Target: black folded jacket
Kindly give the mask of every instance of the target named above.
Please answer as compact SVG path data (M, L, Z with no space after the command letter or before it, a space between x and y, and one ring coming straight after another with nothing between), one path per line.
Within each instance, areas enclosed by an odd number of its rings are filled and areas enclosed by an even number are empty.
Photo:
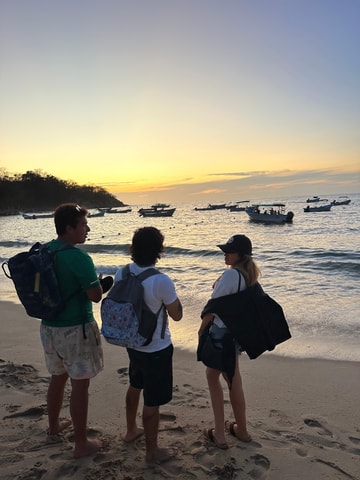
M291 338L289 328L282 308L277 302L264 292L259 282L243 291L233 294L223 296L209 300L203 310L201 316L207 313L214 313L218 315L231 332L233 336L247 353L250 359L255 359L264 352L273 350L275 346Z

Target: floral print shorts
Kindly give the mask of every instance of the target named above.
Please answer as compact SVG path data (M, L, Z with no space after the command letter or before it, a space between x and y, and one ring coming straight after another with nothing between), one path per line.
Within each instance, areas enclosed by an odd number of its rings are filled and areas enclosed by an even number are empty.
M40 330L40 336L44 351L46 364L48 370L51 375L60 375L67 373L71 379L78 380L91 378L97 375L103 368L103 353L100 335L97 323L94 321L86 324L66 327L57 327L41 325Z

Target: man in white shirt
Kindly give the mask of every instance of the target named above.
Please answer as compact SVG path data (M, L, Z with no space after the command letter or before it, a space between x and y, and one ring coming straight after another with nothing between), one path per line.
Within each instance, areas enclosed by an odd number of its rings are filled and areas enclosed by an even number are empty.
M177 296L173 282L166 274L160 273L151 276L143 281L144 293L144 301L153 313L159 312L157 325L151 341L148 345L132 349L128 348L130 385L126 397L126 407L127 429L124 439L125 442L132 442L144 433L146 446L146 461L150 463L161 463L170 459L176 455L176 450L171 448L162 448L158 446L159 407L171 401L173 386L173 376L172 367L173 347L167 317L170 316L175 322L182 319L182 305ZM164 237L160 231L154 227L144 227L135 231L130 249L132 262L129 270L136 275L149 268L153 268L164 250ZM142 417L143 423L143 429L137 426L136 420L141 391L143 391L144 404ZM119 269L115 276L115 281L122 279L122 269ZM165 320L165 330L163 327Z

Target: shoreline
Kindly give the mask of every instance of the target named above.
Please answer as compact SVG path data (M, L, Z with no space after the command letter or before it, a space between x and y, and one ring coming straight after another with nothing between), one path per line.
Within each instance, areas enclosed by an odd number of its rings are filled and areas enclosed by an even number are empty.
M347 339L346 342L334 336L325 339L312 336L308 337L302 336L297 336L290 322L290 328L292 335L291 339L278 345L272 352L266 352L265 355L287 359L306 360L319 360L341 362L360 363L360 355L356 338ZM183 320L180 322L170 322L170 327L172 334L174 344L177 349L182 349L191 354L195 353L197 348L197 344L194 336L197 332L197 324L191 323L191 331L184 327L192 315L192 306L185 305ZM0 296L0 305L9 303L19 307L25 317L26 315L25 309L21 304L12 285L11 284L13 296L9 296L5 299ZM93 305L94 314L100 329L100 303ZM248 358L245 352L242 356ZM312 353L317 351L317 356ZM36 319L31 319L36 322Z
M110 478L151 480L156 474L184 480L192 479L203 480L210 478L219 479L319 480L357 479L360 468L360 412L358 401L360 395L359 362L315 359L298 359L266 353L254 361L244 356L240 357L240 369L243 379L249 427L254 442L244 444L227 435L230 448L225 451L218 449L203 438L202 430L212 426L213 420L205 374L205 367L197 361L194 352L178 348L174 342L174 393L172 401L161 408L159 444L179 448L179 457L165 464L151 468L144 463L144 442L142 438L128 446L119 439L125 428L125 395L127 387L127 355L125 349L110 345L103 341L105 369L90 382L89 427L92 435L102 438L106 445L96 456L78 460L72 458L71 429L65 433L60 444L46 444L46 394L48 377L43 358L37 320L27 317L22 306L11 302L0 301L3 328L0 340L0 385L1 393L0 412L2 421L0 459L4 480L29 479L54 480L62 476L103 480ZM228 394L225 393L225 412L231 419ZM69 416L68 403L65 399L63 416Z

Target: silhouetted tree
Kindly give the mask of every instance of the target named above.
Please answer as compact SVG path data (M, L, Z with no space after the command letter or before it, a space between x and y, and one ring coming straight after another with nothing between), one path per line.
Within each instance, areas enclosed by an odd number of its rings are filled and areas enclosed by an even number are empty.
M46 211L54 210L60 203L73 202L83 205L88 208L122 206L125 204L120 201L114 196L101 187L89 185L79 185L74 182L61 180L40 170L28 171L22 174L16 174L10 175L5 169L0 168L0 214L15 214L21 211L27 212Z

